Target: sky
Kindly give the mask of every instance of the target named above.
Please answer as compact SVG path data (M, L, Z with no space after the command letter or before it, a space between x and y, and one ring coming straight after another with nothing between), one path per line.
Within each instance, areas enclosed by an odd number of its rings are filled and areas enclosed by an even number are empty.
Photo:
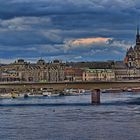
M40 58L44 59L48 61L55 59L60 59L64 61L96 61L119 60L123 60L127 49L135 44L135 38L137 25L139 24L140 12L140 0L0 0L0 63L8 63L17 59L22 58L28 61L35 61Z

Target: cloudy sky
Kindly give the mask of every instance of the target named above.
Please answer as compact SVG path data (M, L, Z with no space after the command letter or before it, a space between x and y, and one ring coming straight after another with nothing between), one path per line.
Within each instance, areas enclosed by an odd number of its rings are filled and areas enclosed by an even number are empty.
M7 62L15 60L17 58L23 58L27 60L33 61L39 58L43 58L47 60L57 59L61 59L67 61L85 61L116 60L122 60L128 47L134 45L135 41L136 27L139 21L140 15L140 0L0 0L0 62Z

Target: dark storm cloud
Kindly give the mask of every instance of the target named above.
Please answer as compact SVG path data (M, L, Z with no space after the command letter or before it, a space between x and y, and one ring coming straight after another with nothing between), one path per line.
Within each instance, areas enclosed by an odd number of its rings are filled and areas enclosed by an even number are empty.
M5 58L9 57L9 56L13 58L20 57L28 58L37 57L57 58L80 61L81 60L96 60L119 59L123 59L126 50L129 46L134 44L135 34L136 25L137 25L140 13L140 2L137 0L112 0L114 1L108 0L65 0L12 0L8 1L4 0L0 0L1 5L0 8L0 45L1 57ZM72 42L81 39L88 39L93 40L98 37L103 38L103 39L110 38L110 42L102 42L98 43L92 42L89 44L79 44L75 46Z
M116 16L120 14L127 15L131 14L132 13L136 13L137 15L137 10L139 13L139 1L135 0L122 0L124 1L116 0L113 1L109 0L100 0L102 1L94 0L82 0L84 1L78 0L35 0L37 1L31 0L9 0L11 1L0 0L1 5L0 12L0 16L5 19L6 18L11 18L19 16L36 16L53 15L64 15L79 14L94 14L99 15L104 14L102 15L110 14L114 15L115 14Z

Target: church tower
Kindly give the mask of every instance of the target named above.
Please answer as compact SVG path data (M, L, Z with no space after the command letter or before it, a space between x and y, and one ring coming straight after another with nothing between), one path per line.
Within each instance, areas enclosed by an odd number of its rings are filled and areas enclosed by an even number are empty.
M135 66L135 53L133 47L131 46L127 51L125 59L124 60L125 65L126 64L128 68L134 68Z
M136 45L134 46L135 60L135 64L136 68L140 68L140 39L139 26L137 26L137 30L136 39Z
M130 47L127 51L126 56L124 60L125 64L129 67L127 68L136 68L140 69L140 37L139 26L137 26L136 37L136 43L134 47Z
M139 45L140 45L140 37L139 30L139 26L137 26L137 30L136 39L136 46Z

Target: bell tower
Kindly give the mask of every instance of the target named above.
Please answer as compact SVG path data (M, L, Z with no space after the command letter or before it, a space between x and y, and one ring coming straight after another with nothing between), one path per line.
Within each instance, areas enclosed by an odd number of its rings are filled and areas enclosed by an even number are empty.
M140 68L140 37L139 26L137 26L137 30L136 39L136 44L134 48L135 60L135 64L136 68Z
M136 45L140 45L140 37L139 30L139 26L137 26L137 30L136 39Z

